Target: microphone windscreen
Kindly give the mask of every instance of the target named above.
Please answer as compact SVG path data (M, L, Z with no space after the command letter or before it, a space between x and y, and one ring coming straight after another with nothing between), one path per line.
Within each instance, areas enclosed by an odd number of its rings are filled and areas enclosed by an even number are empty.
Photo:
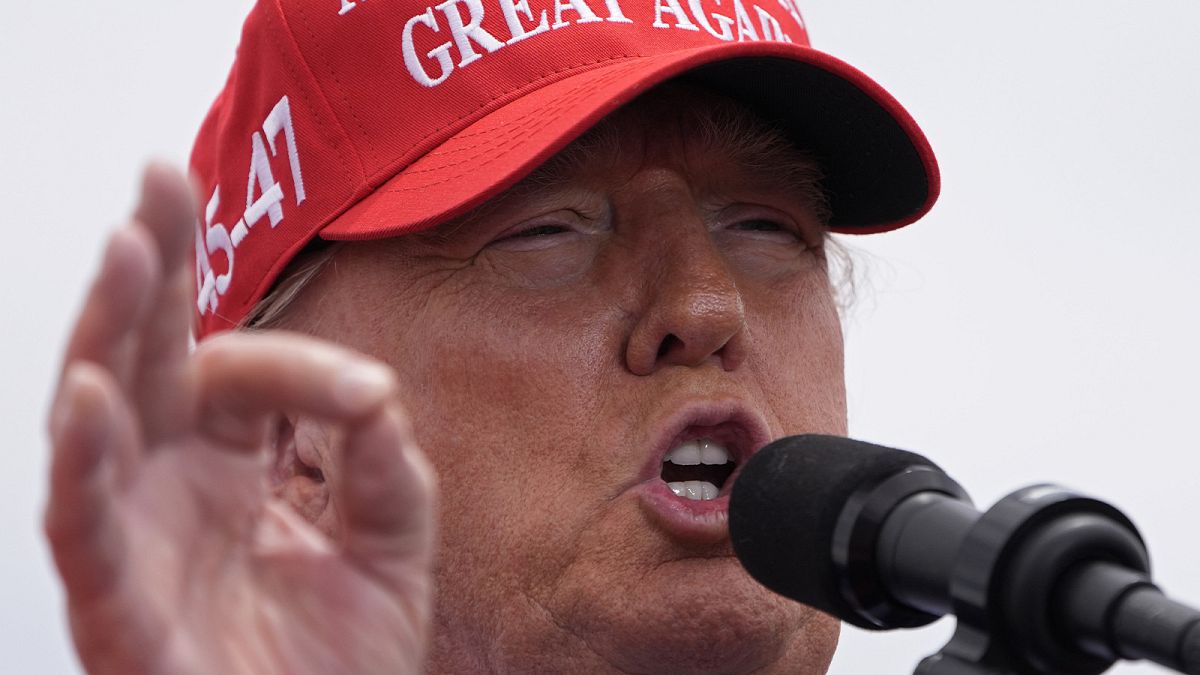
M814 435L785 437L762 448L743 468L733 485L730 509L730 534L735 553L747 571L758 581L775 592L863 628L880 629L859 616L853 605L843 597L833 558L833 536L843 507L857 491L869 490L886 479L909 468L919 466L937 467L929 460L916 454L841 437Z

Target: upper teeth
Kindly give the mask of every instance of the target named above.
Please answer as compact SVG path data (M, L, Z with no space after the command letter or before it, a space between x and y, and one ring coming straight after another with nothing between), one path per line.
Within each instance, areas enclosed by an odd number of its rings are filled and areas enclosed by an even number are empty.
M676 447L667 454L663 461L683 466L700 465L721 465L731 461L730 455L724 446L707 439L699 439L686 442Z

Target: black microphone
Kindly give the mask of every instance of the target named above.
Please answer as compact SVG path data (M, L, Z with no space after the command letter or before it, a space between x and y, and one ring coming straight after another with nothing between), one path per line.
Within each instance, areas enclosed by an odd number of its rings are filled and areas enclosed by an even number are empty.
M1148 556L1140 535L1126 516L1108 504L1053 485L1037 485L1014 492L986 512L977 511L961 487L932 462L920 455L844 438L812 435L784 438L763 448L743 467L733 486L730 510L731 539L738 558L752 576L773 591L868 630L918 627L949 613L958 616L958 630L944 651L923 661L916 672L922 675L1003 672L1075 674L1103 672L1119 658L1145 658L1181 672L1200 674L1200 612L1168 598L1150 581Z

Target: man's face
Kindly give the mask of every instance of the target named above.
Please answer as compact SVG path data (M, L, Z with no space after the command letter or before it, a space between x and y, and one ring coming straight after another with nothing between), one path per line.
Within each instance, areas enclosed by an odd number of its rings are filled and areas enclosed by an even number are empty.
M823 232L811 191L796 189L799 159L711 112L728 104L708 93L672 86L632 104L531 178L470 216L425 233L345 246L291 310L290 326L345 343L391 363L399 373L416 435L440 475L440 538L433 672L523 671L732 672L824 673L836 642L835 621L770 593L750 579L733 557L726 526L729 467L667 466L667 481L707 481L720 490L719 500L697 501L675 496L663 477L664 455L689 440L722 447L739 464L766 441L794 433L846 433L841 329L823 255ZM297 434L311 463L329 464L320 434L303 432ZM335 504L309 503L305 513L336 532Z

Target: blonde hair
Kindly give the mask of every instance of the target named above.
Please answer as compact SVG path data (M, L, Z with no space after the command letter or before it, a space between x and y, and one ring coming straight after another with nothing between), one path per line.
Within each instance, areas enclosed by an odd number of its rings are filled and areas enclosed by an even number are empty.
M290 305L299 297L302 292L332 261L341 246L340 243L315 239L293 259L285 268L274 285L246 316L239 327L245 330L266 330L278 326Z

